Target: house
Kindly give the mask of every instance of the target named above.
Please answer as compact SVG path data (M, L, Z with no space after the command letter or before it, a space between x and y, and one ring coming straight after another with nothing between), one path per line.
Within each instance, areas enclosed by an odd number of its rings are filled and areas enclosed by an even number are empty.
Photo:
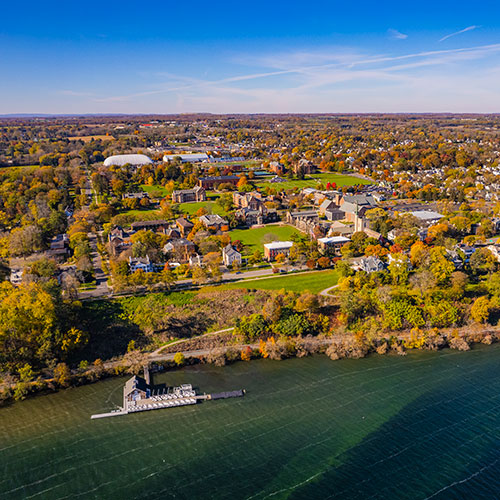
M331 237L320 238L316 241L318 241L319 250L323 253L328 250L333 249L336 254L340 254L340 249L347 243L351 241L349 238L342 236L335 236Z
M277 241L273 242L264 244L264 258L269 261L273 261L276 259L277 255L282 254L286 257L288 256L293 245L293 242L289 241Z
M136 232L142 230L150 230L156 232L160 232L165 233L168 229L168 222L165 220L151 220L147 221L142 221L132 222L131 227L132 231Z
M134 376L125 383L124 390L124 408L128 408L128 404L139 400L149 398L151 394L151 390L150 387L142 377Z
M227 267L232 266L235 261L239 266L242 261L241 253L236 250L232 245L228 244L227 246L223 248L222 252L223 264Z
M58 260L64 260L68 256L69 252L69 237L65 234L60 234L53 237L50 243L50 247L48 251L48 255Z
M179 230L181 235L185 238L191 231L194 226L194 224L182 217L175 220L177 226Z
M384 270L385 269L385 265L378 257L374 256L370 256L368 257L362 258L359 262L360 269L368 273L371 273Z
M189 257L195 253L195 246L193 242L184 238L180 238L171 240L165 244L162 250L164 254L171 254L175 255L177 259L185 262L189 260Z
M207 229L211 229L217 231L225 231L229 230L228 221L224 219L218 214L207 214L200 217L199 220L204 226Z
M145 272L154 272L154 266L147 255L145 258L132 258L130 255L129 260L129 264L130 270L133 274L136 271L141 270Z
M240 177L232 175L225 176L211 176L199 178L198 182L200 187L207 189L213 189L217 186L221 184L230 184L235 186L239 183Z
M120 226L115 226L108 235L108 240L111 252L115 256L119 255L119 254L128 249L131 245L131 243L128 239L128 235Z
M172 203L180 203L197 202L206 201L206 192L204 188L197 185L194 189L176 190L172 191Z
M196 253L189 257L189 265L192 266L190 267L197 266L201 267L203 262L203 257L200 255Z

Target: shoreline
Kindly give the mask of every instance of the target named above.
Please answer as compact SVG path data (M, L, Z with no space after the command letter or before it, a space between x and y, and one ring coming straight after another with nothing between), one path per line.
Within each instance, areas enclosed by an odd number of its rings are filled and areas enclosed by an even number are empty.
M35 396L42 396L74 387L92 384L107 378L138 374L143 370L144 365L148 365L154 373L181 369L185 366L200 364L212 364L222 366L240 361L250 361L259 359L283 360L295 357L304 357L316 354L324 354L334 361L342 359L360 359L372 354L383 355L406 355L408 351L441 350L446 348L467 351L477 344L491 345L500 341L500 329L493 327L482 328L478 330L470 326L443 331L431 330L415 332L395 333L369 340L358 340L354 334L344 335L288 338L276 340L272 337L254 344L224 344L204 349L177 351L154 355L143 353L135 353L91 367L85 371L73 370L67 380L61 383L55 379L40 379L29 382L20 382L4 386L0 393L0 407ZM174 363L174 357L177 352L182 352L185 358L181 365ZM22 384L25 391L23 398L15 398L15 391ZM201 336L184 341L186 343L200 341Z

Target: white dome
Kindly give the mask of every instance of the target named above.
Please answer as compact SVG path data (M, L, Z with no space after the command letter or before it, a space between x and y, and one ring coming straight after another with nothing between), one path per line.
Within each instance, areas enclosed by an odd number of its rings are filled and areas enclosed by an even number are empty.
M110 166L114 165L121 166L128 164L135 166L150 164L153 162L148 156L141 154L125 154L123 155L114 155L106 158L104 162L104 166Z

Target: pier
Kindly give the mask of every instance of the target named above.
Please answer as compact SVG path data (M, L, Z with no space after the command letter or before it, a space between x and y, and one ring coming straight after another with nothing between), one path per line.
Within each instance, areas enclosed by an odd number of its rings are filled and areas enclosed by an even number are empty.
M225 399L244 396L244 391L240 390L209 394L196 394L196 392L190 384L184 384L179 387L156 389L149 382L149 368L147 371L145 366L145 375L147 379L135 376L129 379L125 384L123 398L123 406L109 412L91 415L91 419L98 419L126 415L132 413L168 408L197 404L199 400L210 400Z

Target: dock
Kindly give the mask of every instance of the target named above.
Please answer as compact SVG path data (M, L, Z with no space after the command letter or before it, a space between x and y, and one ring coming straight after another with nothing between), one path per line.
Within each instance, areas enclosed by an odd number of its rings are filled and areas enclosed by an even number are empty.
M124 387L123 406L109 412L91 415L91 419L98 419L125 415L133 413L198 404L199 401L225 399L244 396L245 390L240 390L208 394L196 394L196 392L190 384L184 384L178 387L172 387L160 389L156 389L149 383L149 370L145 370L145 374L148 380L148 382L143 378L135 376L128 380Z

